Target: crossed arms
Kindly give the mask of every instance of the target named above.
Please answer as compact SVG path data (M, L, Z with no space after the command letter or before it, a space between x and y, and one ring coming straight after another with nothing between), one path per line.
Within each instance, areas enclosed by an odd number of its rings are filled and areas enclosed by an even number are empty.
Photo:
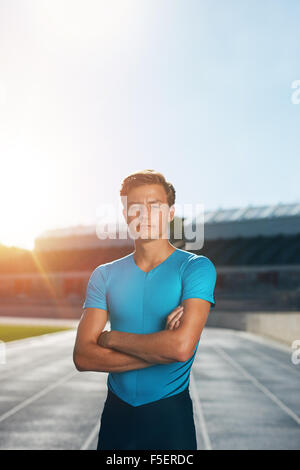
M73 361L78 371L120 372L148 367L155 364L186 361L193 353L206 322L210 307L210 302L197 298L191 298L183 301L183 312L178 329L168 329L149 334L140 334L128 333L114 330L110 331L103 331L108 319L107 311L95 308L87 308L80 320L77 331L77 335L73 353Z

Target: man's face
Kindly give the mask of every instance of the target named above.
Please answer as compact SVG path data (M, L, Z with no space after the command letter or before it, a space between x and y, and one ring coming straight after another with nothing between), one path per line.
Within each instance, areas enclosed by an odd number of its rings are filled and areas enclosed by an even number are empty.
M127 202L125 197L125 206L123 210L123 214L129 228L130 233L136 238L149 239L168 238L168 223L174 218L174 206L169 207L165 190L163 186L159 184L149 184L130 189L127 199Z

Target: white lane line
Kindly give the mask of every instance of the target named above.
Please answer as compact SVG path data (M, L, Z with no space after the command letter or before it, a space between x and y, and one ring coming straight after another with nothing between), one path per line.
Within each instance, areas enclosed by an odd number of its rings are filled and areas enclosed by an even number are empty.
M255 349L255 353L273 361L276 365L286 369L291 372L294 373L298 374L298 378L299 376L299 372L300 372L291 361L291 357L292 353L294 350L291 348L289 349L285 347L284 349L278 348L277 347L267 343L264 339L258 339L253 335L248 335L243 334L246 332L235 332L236 336L237 336L242 339L245 338L249 341L257 342L271 349L276 349L281 351L288 352L290 357L289 359L290 361L290 365L284 364L280 358L275 359L271 356L265 352L260 351Z
M273 401L284 411L296 421L296 423L300 425L300 417L297 415L287 406L274 394L266 387L262 384L253 376L249 373L239 364L234 360L221 348L215 344L214 349L219 352L219 354L225 358L232 366L238 370L245 376L259 389L267 396Z
M60 347L60 354L65 354L64 348L67 352L72 347L74 347L73 343L74 339L68 335L60 336L55 333L43 335L39 337L32 337L5 343L6 353L6 363L0 366L1 375L0 377L0 381L8 379L18 370L25 367L29 362L35 366L40 366L45 361L50 359L52 353L53 356L53 346ZM22 360L25 356L25 359L20 362L19 359L21 354L22 354ZM27 350L25 354L21 353L23 349ZM28 358L30 353L31 357Z
M12 366L9 370L4 370L0 377L0 388L2 385L2 383L9 382L9 384L13 384L14 380L23 380L32 375L32 374L45 373L45 370L50 367L51 369L55 360L55 367L61 367L65 365L75 364L73 363L71 358L66 356L65 351L62 352L65 354L50 357L41 357L41 361L34 361L34 358L32 358L32 362L29 366L28 362ZM51 376L52 371L51 370L47 373L50 374L49 378L51 381ZM64 355L66 357L61 358Z
M212 447L207 428L203 412L202 413L202 408L199 396L197 392L194 376L191 368L190 377L190 384L192 399L194 406L195 406L196 422L200 424L201 431L203 438L205 446L205 450L212 450Z
M67 340L71 340L69 337L73 338L75 335L74 331L68 331L62 331L53 333L49 333L41 335L34 337L30 337L12 341L9 341L5 343L6 348L9 353L14 353L20 350L35 347L44 347L53 344L61 342L62 343Z
M275 363L277 367L279 367L278 366L287 370L292 373L298 374L297 375L299 379L299 372L293 363L291 361L291 364L289 365L282 363L280 359L275 359L271 356L270 356L266 353L255 349L254 352L256 354L259 356L264 357L268 360L269 360ZM294 365L294 369L293 367Z
M238 336L247 338L247 339L255 341L274 349L274 348L280 351L288 353L291 353L292 350L290 346L287 345L287 343L283 343L271 338L247 331L232 330L233 333Z
M68 380L80 372L76 370L73 370L68 374L63 377L57 381L51 384L22 402L11 409L2 415L0 417L0 422L4 421L5 419L14 414L39 398Z
M97 436L100 429L100 421L98 420L94 427L87 438L84 442L80 449L81 450L87 450L95 438Z
M8 325L6 324L13 325L11 324L18 325L30 325L47 326L51 327L54 326L71 328L75 328L78 326L79 320L73 320L57 318L45 317L26 317L4 316L0 315L0 325L3 324Z

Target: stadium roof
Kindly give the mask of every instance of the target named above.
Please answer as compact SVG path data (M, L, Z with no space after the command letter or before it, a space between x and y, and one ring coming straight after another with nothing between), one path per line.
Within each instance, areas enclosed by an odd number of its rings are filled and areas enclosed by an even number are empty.
M283 217L300 216L300 203L286 204L279 203L276 205L254 206L250 205L244 208L224 209L218 209L213 211L205 212L204 215L204 219L205 223L233 222L247 220L267 219Z
M284 225L284 233L299 233L300 209L300 203L295 203L289 204L279 203L275 205L254 206L250 205L240 208L223 209L221 208L211 211L204 211L204 223L206 227L206 238L214 238L220 236L230 237L235 235L252 236L259 234L264 234L269 235L282 232L282 226ZM74 226L54 229L45 231L38 236L36 240L41 242L45 239L52 239L70 237L79 237L92 235L96 233L97 225L78 225ZM116 227L116 238L123 237L127 238L127 225L120 222ZM293 227L294 223L281 224L288 217L290 221L294 220L297 226ZM109 224L105 224L106 231L109 231ZM274 225L271 221L278 222L278 226ZM273 224L272 226L266 226L269 222ZM221 233L217 228L218 226L222 231ZM191 219L185 223L191 223ZM236 226L244 225L244 228ZM213 231L209 227L215 227ZM249 222L252 226L249 228ZM194 216L193 221L196 221Z
M204 212L203 218L194 217L190 220L186 220L186 227L194 226L194 230L196 230L196 226L200 226L204 218L205 237L206 240L219 239L227 239L239 237L248 238L259 236L292 235L297 235L300 231L300 203L287 204L279 203L275 205L255 206L250 205L244 208L222 209L220 208L214 211ZM187 241L186 246L187 250L192 249L193 244Z

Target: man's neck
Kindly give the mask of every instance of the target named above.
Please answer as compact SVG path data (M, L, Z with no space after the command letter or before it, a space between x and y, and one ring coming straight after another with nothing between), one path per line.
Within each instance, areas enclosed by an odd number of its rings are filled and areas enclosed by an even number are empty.
M134 259L136 263L144 266L145 267L151 267L163 261L174 252L174 250L177 248L170 244L169 240L165 239L161 239L157 240L141 240L135 241Z

